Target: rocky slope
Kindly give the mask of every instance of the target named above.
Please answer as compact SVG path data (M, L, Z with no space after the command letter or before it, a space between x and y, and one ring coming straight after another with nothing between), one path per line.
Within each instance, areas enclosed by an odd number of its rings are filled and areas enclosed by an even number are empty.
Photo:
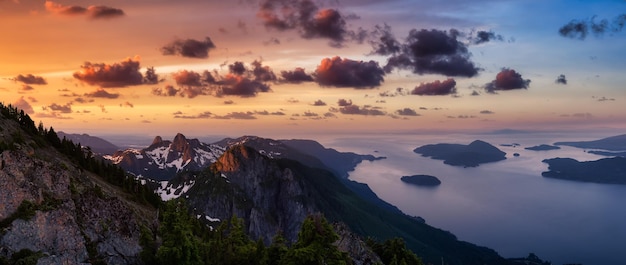
M32 217L14 220L2 228L0 243L1 255L7 257L23 249L28 249L42 254L38 264L77 264L100 259L108 264L133 264L138 262L137 256L141 249L138 243L140 222L135 211L128 203L118 198L106 195L102 190L111 189L110 187L102 187L92 180L90 174L76 168L66 161L49 158L47 160L25 154L19 151L3 151L0 155L3 167L0 171L0 220L6 220L20 212L20 205L31 203Z

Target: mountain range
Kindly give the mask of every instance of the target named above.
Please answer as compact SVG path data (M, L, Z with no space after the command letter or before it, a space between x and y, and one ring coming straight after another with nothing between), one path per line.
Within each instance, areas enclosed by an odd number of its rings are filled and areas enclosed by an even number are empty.
M158 245L160 225L167 217L159 215L159 205L150 189L162 193L166 199L183 198L188 202L191 216L214 228L233 216L243 218L243 229L251 238L268 244L274 235L281 234L291 243L298 239L301 226L307 216L320 213L333 222L344 225L348 231L341 234L354 239L369 237L379 240L402 238L408 247L428 263L437 263L444 259L447 264L507 264L506 260L490 249L459 240L450 233L430 226L417 218L408 216L377 198L367 185L353 183L345 178L347 171L364 159L379 159L372 156L338 152L309 141L280 141L249 136L206 144L178 133L172 142L156 137L150 146L144 149L123 150L101 159L83 146L58 136L52 128L37 128L29 117L16 109L3 107L0 117L0 202L0 262L34 260L37 264L84 263L113 264L141 264L148 241ZM344 242L357 242L339 237L339 245L343 245L354 261L362 260L353 249L362 249L365 244L348 245ZM339 157L348 162L326 163L316 156Z

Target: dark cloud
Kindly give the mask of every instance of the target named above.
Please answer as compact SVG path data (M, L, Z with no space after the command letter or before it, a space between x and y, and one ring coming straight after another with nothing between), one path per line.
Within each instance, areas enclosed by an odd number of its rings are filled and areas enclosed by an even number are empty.
M338 56L332 58L324 58L317 67L314 76L316 81L323 86L347 87L362 88L373 88L381 85L384 80L385 71L374 61L365 62L339 58Z
M316 106L325 106L327 105L324 101L317 99L319 100L317 100L311 105Z
M481 69L476 66L470 59L471 54L469 52L466 45L458 40L460 32L454 29L447 31L434 29L428 30L424 29L418 30L414 29L410 31L404 43L398 42L393 36L390 27L387 26L383 27L378 27L375 31L378 38L369 42L373 48L372 53L382 55L392 55L388 59L387 63L384 68L387 73L395 69L408 69L418 74L441 74L447 76L458 76L471 77L476 76Z
M144 75L144 80L143 80L145 84L156 84L164 80L160 80L158 75L155 70L154 67L148 67Z
M127 101L118 105L120 105L120 107L127 107L134 108L134 104L131 103Z
M601 102L608 101L615 101L615 98L608 98L603 96L603 97L598 98L597 101ZM593 98L595 98L594 96Z
M242 62L237 61L232 64L229 65L229 72L232 74L239 75L243 75L247 70L243 62Z
M272 37L268 40L263 42L264 45L279 45L281 43L279 39L274 37Z
M177 72L172 74L173 77L177 85L182 86L203 86L202 77L199 73L192 71L185 70L181 70Z
M88 100L81 97L78 97L74 99L74 102L83 104L86 103L90 103L95 101L92 99L88 99Z
M381 92L380 91L379 96L383 97L387 97L404 96L410 94L410 91L403 89L405 88L399 87L395 89L396 90Z
M527 79L523 79L521 75L512 69L504 68L496 75L496 79L489 83L484 86L485 90L490 93L494 93L499 90L528 89L531 80Z
M572 20L568 23L563 26L559 29L559 34L564 37L583 40L591 33L598 37L602 37L606 32L612 33L616 33L621 31L626 23L626 14L620 14L610 21L606 19L603 19L599 21L596 21L596 16L594 16L589 19L576 20Z
M374 108L367 106L359 107L361 106L351 104L351 105L344 106L339 108L339 112L343 114L352 115L360 115L373 116L377 116L386 115L386 113L376 108Z
M217 92L217 96L229 95L233 95L243 97L251 97L256 96L257 93L262 92L266 92L270 91L270 87L264 83L254 80L252 80L246 77L238 75L228 74L230 75L225 76L223 80L221 79L219 88Z
M120 9L106 6L90 6L86 8L81 6L71 5L64 5L50 1L45 1L45 7L47 11L55 14L68 16L85 15L90 18L95 19L106 19L120 17L125 15L124 11Z
M81 67L83 69L74 73L73 77L91 85L96 85L104 88L109 87L122 87L140 85L144 83L144 78L140 71L140 63L138 59L133 60L129 58L119 63L110 64L85 62Z
M235 104L234 103L234 101L232 100L225 100L223 103L227 105Z
M339 99L337 103L338 105L338 106L342 107L352 105L352 100L340 99Z
M12 79L13 80L17 82L21 82L25 84L32 85L45 85L48 83L47 82L43 77L30 74L24 75L21 74Z
M87 14L90 18L97 19L105 19L119 17L124 16L125 14L123 10L106 6L89 6L87 9Z
M480 111L480 114L494 114L494 112L489 110L484 110Z
M11 104L13 105L12 106L22 110L27 114L34 114L35 112L32 106L29 102L24 99L24 97L21 97Z
M310 75L306 73L304 68L297 67L292 71L281 71L281 75L282 77L281 81L292 83L310 82L314 81L314 78Z
M560 84L566 85L567 84L567 80L565 75L561 74L562 75L559 75L555 81L555 83Z
M48 110L49 109L52 111L62 113L72 113L71 103L68 103L64 105L61 105L54 103L53 104L43 107L44 110Z
M481 94L475 90L474 89L470 95L473 96L478 96Z
M117 99L120 95L117 93L110 93L105 90L100 88L93 92L89 93L85 93L84 96L88 97L97 98Z
M492 41L504 41L504 37L501 35L497 34L492 31L488 31L478 30L480 31L472 32L468 38L469 42L472 44L476 45Z
M256 60L251 63L254 68L253 67L252 73L254 77L255 81L265 82L276 81L277 79L276 75L274 73L269 66L263 66L261 62Z
M194 58L208 58L209 50L216 48L215 44L212 41L208 36L204 40L186 39L187 40L177 39L161 48L162 55L178 55L183 57Z
M442 82L438 80L430 83L422 83L414 88L411 92L411 94L416 95L447 95L456 94L456 81L450 78Z
M371 54L383 55L384 56L392 55L400 53L402 50L402 45L394 36L391 31L391 27L386 24L382 26L376 24L374 31L370 35L371 39L369 42L373 49L371 52Z
M305 111L302 116L307 117L318 117L319 115L319 114L309 111Z
M284 116L285 114L284 112L278 111L274 112L270 112L266 110L262 110L264 111L254 111L254 114L259 115L268 116L266 115L280 116Z
M394 111L396 112L394 113L401 116L421 116L416 111L410 108L405 108Z
M266 28L282 31L289 30L297 30L301 37L308 39L318 38L329 39L332 47L342 47L346 41L349 41L362 39L362 31L352 31L347 28L346 19L338 10L329 8L325 9L319 9L317 5L312 1L308 0L265 0L260 4L260 8L256 16L261 19Z

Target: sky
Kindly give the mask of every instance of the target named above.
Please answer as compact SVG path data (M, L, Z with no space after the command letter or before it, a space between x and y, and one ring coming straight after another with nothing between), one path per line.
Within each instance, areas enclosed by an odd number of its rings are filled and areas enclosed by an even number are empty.
M0 101L24 109L37 122L71 133L110 134L173 135L178 132L193 135L227 135L235 137L250 134L270 137L296 135L440 131L471 132L503 129L534 130L598 130L623 131L626 127L626 47L626 1L522 0L333 0L245 0L231 1L189 0L172 1L150 0L118 1L114 0L70 1L0 0Z

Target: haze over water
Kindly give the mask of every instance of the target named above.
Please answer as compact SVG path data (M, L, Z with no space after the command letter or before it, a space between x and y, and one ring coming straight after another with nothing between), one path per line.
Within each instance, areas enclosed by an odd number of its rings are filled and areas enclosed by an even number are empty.
M545 151L530 151L523 148L541 144L551 144L557 141L599 139L610 135L540 134L517 134L493 135L386 135L335 139L323 144L341 151L351 151L388 157L383 160L362 163L349 175L352 180L368 184L380 198L395 205L407 214L423 217L429 225L453 232L459 239L494 249L503 257L525 257L531 252L555 264L573 263L592 264L626 264L626 257L623 253L626 242L626 212L622 206L626 198L626 186L577 182L545 178L540 173L547 170L547 164L540 162L546 158L569 157L583 161L601 159L601 156L585 153L583 149L563 146L561 150ZM465 168L446 165L440 160L435 160L413 153L413 149L424 144L447 143L458 143L467 144L476 139L487 141L507 153L507 159L499 162L484 164L476 168ZM433 188L418 187L401 182L400 176L426 174L438 177L443 182L440 186ZM505 147L499 145L517 143L519 147ZM519 153L520 157L514 157L513 153Z

